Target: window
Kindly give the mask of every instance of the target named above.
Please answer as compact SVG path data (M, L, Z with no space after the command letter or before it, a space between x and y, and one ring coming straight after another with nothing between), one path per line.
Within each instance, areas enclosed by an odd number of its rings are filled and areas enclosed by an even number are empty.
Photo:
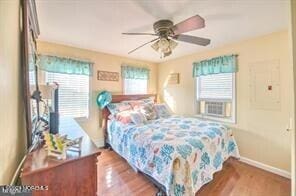
M34 86L36 83L35 72L33 71L29 71L29 84Z
M148 81L147 79L129 79L125 78L124 81L124 94L145 94L147 93Z
M89 114L89 76L84 75L68 74L59 73L45 72L45 78L47 83L57 82L59 86L59 112L61 116L73 117L74 118L85 117L87 118Z
M196 94L198 106L198 113L202 116L208 118L229 122L235 122L235 73L222 73L218 74L214 74L203 76L199 76L196 80L197 94Z
M136 67L127 65L123 65L121 68L122 75L123 81L123 88L124 94L146 94L147 92L148 85L149 75L150 70L144 67Z

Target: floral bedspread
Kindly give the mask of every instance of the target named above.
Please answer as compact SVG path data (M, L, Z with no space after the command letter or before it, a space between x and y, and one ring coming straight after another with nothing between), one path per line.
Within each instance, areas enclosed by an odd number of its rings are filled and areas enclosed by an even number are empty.
M179 196L184 195L193 195L205 184L212 180L214 173L222 169L223 162L231 156L239 158L239 152L235 140L230 129L222 124L214 122L202 120L195 118L189 118L177 116L172 116L168 118L163 118L151 121L144 125L139 126L133 125L124 125L116 121L109 121L108 126L109 142L114 150L127 160L132 166L152 177L166 188L167 194Z

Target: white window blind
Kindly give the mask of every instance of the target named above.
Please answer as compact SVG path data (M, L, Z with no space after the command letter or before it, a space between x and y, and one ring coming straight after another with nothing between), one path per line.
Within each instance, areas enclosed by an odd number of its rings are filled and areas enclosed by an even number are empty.
M29 71L29 84L31 85L35 85L36 80L35 76L35 72L33 71Z
M147 93L148 81L149 80L141 79L124 79L124 94L145 94Z
M235 82L235 73L221 73L219 74L214 74L205 76L201 76L197 77L196 81L197 93L197 98L198 114L203 118L204 118L226 122L235 123L236 117L236 111Z
M220 74L216 74L198 77L197 82L197 98L200 100L232 100L233 92L233 74L231 73L224 73Z
M50 83L57 82L59 86L59 112L61 116L74 117L72 118L84 117L88 117L89 113L89 76L84 75L66 74L46 72L45 77L46 75L46 82Z

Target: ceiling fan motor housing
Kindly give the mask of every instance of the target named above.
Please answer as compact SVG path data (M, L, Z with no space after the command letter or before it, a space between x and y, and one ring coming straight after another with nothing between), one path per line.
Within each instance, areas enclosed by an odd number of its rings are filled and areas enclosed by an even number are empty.
M156 22L153 25L153 26L155 33L162 37L166 37L172 33L171 30L171 29L173 26L173 22L169 20L160 20Z

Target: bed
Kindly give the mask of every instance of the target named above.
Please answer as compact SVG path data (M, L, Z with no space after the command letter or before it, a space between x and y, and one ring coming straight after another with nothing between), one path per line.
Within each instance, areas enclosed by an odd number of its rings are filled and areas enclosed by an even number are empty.
M239 158L239 152L234 138L230 129L222 124L215 122L202 120L197 118L172 115L168 117L151 120L142 125L124 124L113 119L108 119L108 109L104 109L103 112L106 143L112 147L112 149L125 159L132 167L148 176L169 195L193 195L205 184L211 181L214 173L222 169L224 161L231 157ZM152 95L120 96L113 96L113 102L119 102L124 100L139 99L150 97Z

